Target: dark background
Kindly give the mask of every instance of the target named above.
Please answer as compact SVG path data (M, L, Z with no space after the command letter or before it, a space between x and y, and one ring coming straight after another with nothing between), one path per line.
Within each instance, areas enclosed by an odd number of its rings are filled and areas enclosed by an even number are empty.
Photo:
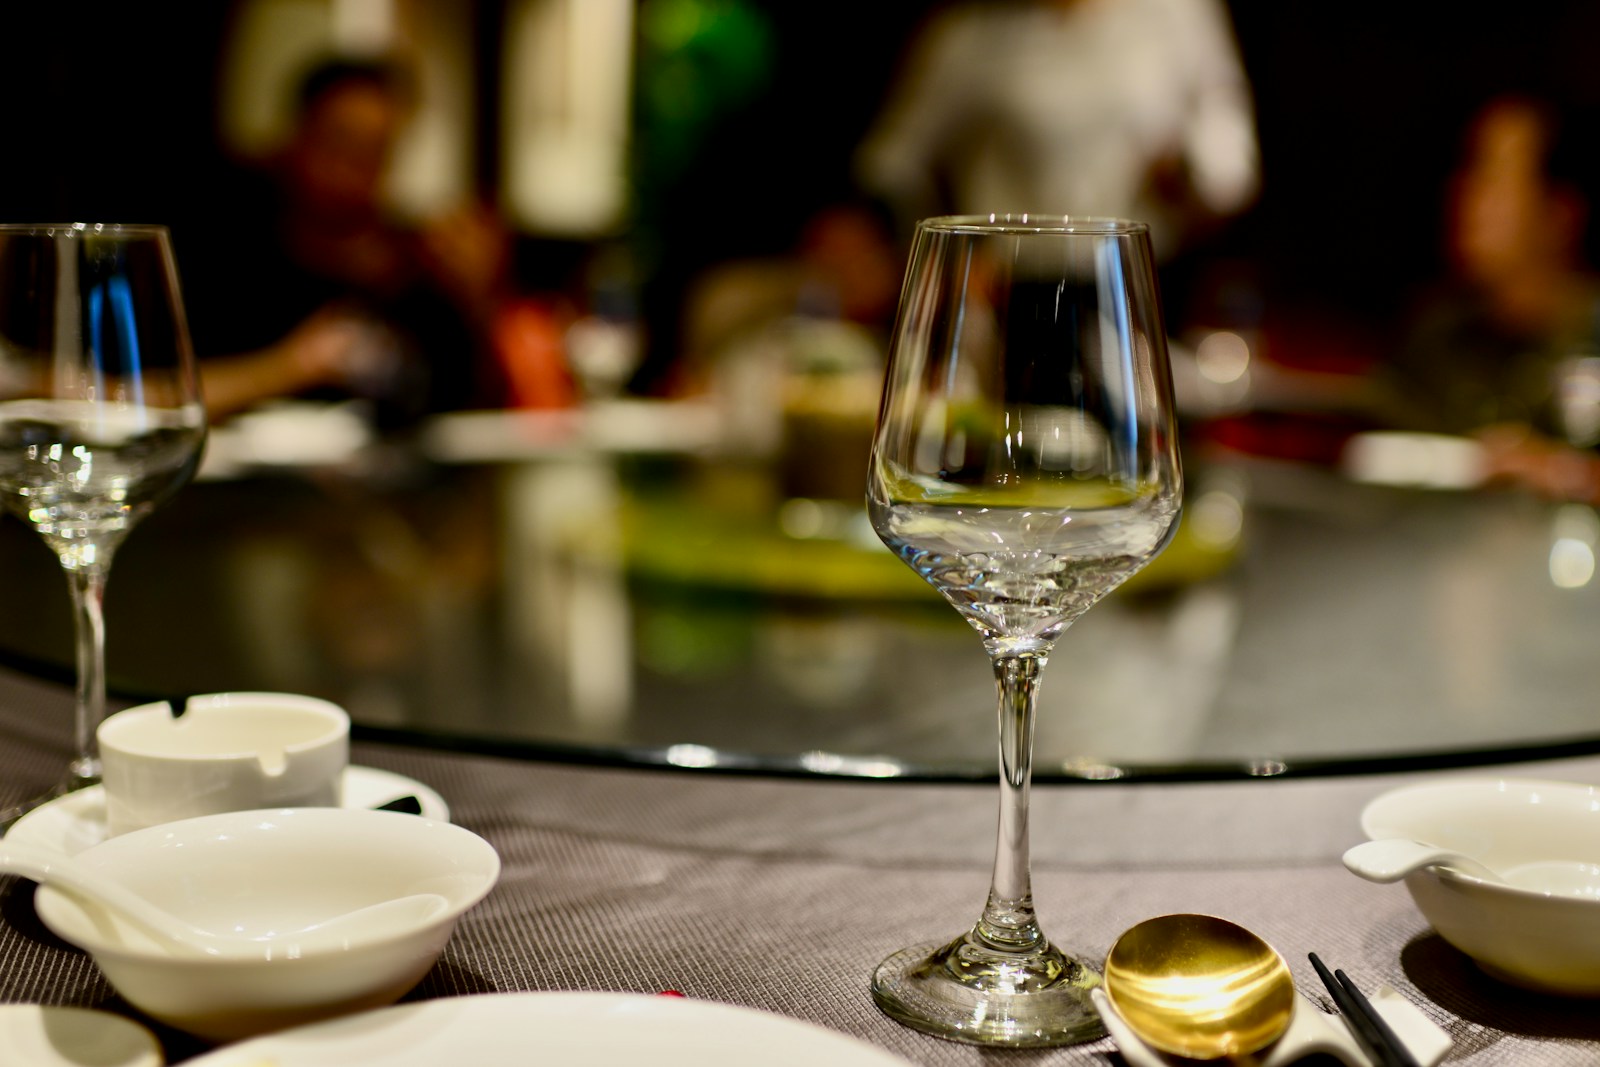
M1600 75L1589 56L1600 41L1600 5L1572 0L1534 0L1491 8L1369 0L1236 0L1229 6L1256 95L1265 185L1260 202L1208 255L1247 261L1280 305L1322 309L1349 323L1385 326L1401 313L1409 296L1438 270L1440 189L1467 116L1488 94L1516 88L1587 106L1600 101ZM79 220L161 221L198 209L225 226L230 205L208 200L214 151L212 93L228 4L9 3L0 14L0 217L8 221ZM711 208L751 217L750 224L697 232L694 259L701 262L786 248L804 214L846 190L848 154L877 108L912 31L936 4L923 0L785 0L761 5L776 29L777 51L766 89L727 117L674 194L679 213ZM492 87L501 1L475 0L484 87ZM494 174L492 137L481 135L480 174ZM483 132L495 129L492 105L481 117Z

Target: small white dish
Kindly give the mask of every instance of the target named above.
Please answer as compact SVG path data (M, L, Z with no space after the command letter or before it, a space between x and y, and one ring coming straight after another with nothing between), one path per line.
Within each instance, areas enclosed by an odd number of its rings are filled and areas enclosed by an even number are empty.
M34 1067L162 1067L165 1061L160 1046L150 1031L127 1018L105 1012L82 1008L25 1004L0 1005L0 1064Z
M188 1061L190 1067L401 1067L430 1067L450 1063L582 1064L591 1067L745 1067L754 1062L767 1067L906 1067L908 1062L864 1041L801 1020L749 1008L688 998L619 993L552 992L478 995L424 1001L253 1039Z
M52 800L19 818L5 834L6 839L34 844L73 855L110 838L103 786L92 786ZM436 791L411 778L380 769L350 765L343 775L341 807L349 809L372 808L399 797L413 795L418 798L422 817L446 823L451 819L448 805Z
M276 400L240 414L213 429L208 450L215 445L222 456L236 466L277 467L335 466L350 461L373 441L374 433L358 404L351 402L326 403L296 400Z
M78 854L75 861L200 928L226 931L240 940L221 955L177 954L135 925L46 885L39 888L34 901L39 918L56 935L88 952L112 986L133 1006L164 1023L214 1041L232 1040L390 1004L416 985L433 965L452 935L458 918L490 892L499 876L500 860L492 845L466 829L404 813L341 808L301 808L225 813L189 819L122 834ZM443 898L433 909L407 914L403 921L354 926L341 937L303 937L301 932L333 917L421 893Z
M1484 483L1486 462L1484 446L1471 438L1436 434L1395 431L1375 431L1355 434L1346 444L1340 458L1344 473L1353 480L1369 484L1443 490L1465 490L1477 487Z
M1378 796L1364 807L1360 823L1368 839L1406 838L1471 856L1495 871L1512 872L1538 864L1593 865L1600 861L1600 787L1578 783L1518 778L1458 777L1399 788ZM1442 938L1473 959L1485 972L1523 988L1576 996L1600 997L1600 898L1492 882L1450 868L1434 866L1413 871L1403 879L1417 907Z

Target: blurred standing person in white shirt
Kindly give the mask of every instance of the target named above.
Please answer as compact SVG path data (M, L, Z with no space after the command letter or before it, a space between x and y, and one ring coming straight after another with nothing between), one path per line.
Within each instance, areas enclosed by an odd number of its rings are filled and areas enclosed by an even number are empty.
M1149 222L1158 257L1165 262L1253 202L1260 180L1253 102L1228 15L1219 0L1038 0L1034 2L958 4L937 14L913 41L907 65L859 152L859 183L891 206L903 224L938 213L1037 212L1125 217Z

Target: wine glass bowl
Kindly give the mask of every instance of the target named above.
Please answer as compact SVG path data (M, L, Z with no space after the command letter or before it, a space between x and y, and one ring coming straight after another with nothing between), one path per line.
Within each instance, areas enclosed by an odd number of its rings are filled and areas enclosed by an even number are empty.
M105 707L103 599L105 580L117 547L136 524L192 477L202 450L207 424L168 234L162 226L68 225L0 225L0 501L42 537L66 572L74 604L77 677L76 753L58 792L94 783L100 774L93 736Z
M1037 685L1053 644L1077 618L1157 555L1175 531L1183 492L1166 344L1146 227L1136 222L1068 217L990 216L926 219L917 226L901 298L869 471L868 512L879 537L977 629L994 668L999 694L1001 804L994 878L982 916L971 930L952 941L913 946L886 959L873 976L873 997L885 1012L910 1026L958 1041L1013 1046L1065 1044L1104 1033L1087 993L1100 981L1094 968L1061 952L1044 936L1035 917L1028 864L1028 792Z

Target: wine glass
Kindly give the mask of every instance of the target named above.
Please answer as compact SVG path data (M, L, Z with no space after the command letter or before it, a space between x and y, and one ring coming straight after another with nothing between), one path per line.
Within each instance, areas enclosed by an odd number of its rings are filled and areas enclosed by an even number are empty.
M1177 525L1182 488L1165 336L1146 225L1130 221L1056 216L998 215L926 219L916 229L900 303L869 470L868 511L879 537L950 602L980 633L997 677L1000 781L998 843L989 895L978 923L957 939L914 946L887 957L872 976L873 999L893 1019L938 1036L984 1045L1046 1046L1092 1039L1104 1033L1088 995L1101 979L1094 966L1068 956L1047 940L1036 918L1030 883L1028 797L1037 686L1052 645L1071 623L1163 549Z
M8 509L37 531L59 559L71 589L76 639L76 754L51 796L98 782L100 769L94 734L105 710L103 596L113 554L131 528L191 478L199 462L206 431L206 420L168 233L158 226L68 225L0 225L0 497Z

